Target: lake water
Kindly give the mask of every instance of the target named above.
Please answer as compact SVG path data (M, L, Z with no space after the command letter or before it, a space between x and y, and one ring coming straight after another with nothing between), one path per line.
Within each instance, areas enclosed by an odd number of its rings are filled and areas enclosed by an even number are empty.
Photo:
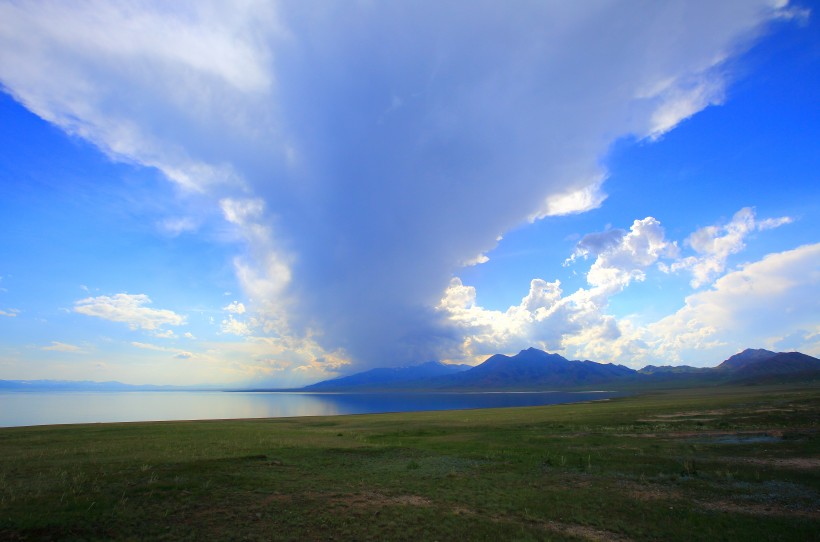
M80 423L253 418L338 415L353 414L531 406L606 399L619 394L613 392L420 393L357 393L221 392L170 392L0 392L0 427Z

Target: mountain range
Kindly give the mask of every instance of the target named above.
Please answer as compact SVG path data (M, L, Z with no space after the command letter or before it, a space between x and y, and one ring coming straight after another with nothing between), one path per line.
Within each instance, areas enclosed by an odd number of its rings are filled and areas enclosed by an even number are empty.
M256 389L251 391L355 392L394 391L501 391L593 389L614 388L625 390L658 387L680 387L727 384L754 384L801 381L820 381L820 359L797 352L776 352L760 349L747 349L730 357L715 367L705 368L686 366L660 366L648 365L638 371L621 365L582 360L571 360L530 347L513 356L499 354L493 355L477 366L446 364L436 361L400 368L378 368L313 384L297 390L270 390ZM178 386L132 385L114 382L44 380L0 380L0 391L184 391L221 389L214 386ZM229 391L242 391L234 388Z
M302 388L303 391L376 391L399 390L435 390L439 391L498 390L586 389L608 386L624 387L702 385L754 383L820 379L820 359L797 352L776 352L760 349L748 349L733 356L713 368L699 368L687 366L647 366L637 371L626 366L583 360L571 360L530 347L513 356L496 354L475 367L430 362L411 367L374 369L348 376L324 381Z
M104 392L149 391L196 391L215 390L220 388L213 386L183 386L161 385L134 385L113 381L100 382L92 381L46 380L0 380L0 391L15 391L60 392L93 391Z

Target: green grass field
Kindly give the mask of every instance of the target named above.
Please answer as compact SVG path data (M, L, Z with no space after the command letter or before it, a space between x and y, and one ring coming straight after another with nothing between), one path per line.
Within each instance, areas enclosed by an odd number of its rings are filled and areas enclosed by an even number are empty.
M820 538L820 393L817 387L748 387L665 391L596 403L508 409L231 421L141 423L0 429L0 540L92 540L96 539L239 540L815 540Z

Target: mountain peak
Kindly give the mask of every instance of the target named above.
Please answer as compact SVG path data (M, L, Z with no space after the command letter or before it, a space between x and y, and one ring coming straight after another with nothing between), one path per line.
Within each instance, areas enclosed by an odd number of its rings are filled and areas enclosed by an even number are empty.
M735 356L762 358L769 357L777 353L764 349L759 349L747 348Z
M777 353L763 349L754 349L748 348L739 353L732 356L727 359L718 366L719 369L726 370L736 370L751 364L757 363L771 358L777 355Z
M809 375L820 371L820 359L798 352L783 352L773 353L762 350L751 353L745 358L735 359L731 358L719 366L721 368L730 361L741 364L735 366L734 373L749 378L757 378L764 375L769 378L779 375Z
M547 352L536 348L531 347L526 349L522 350L516 355L511 357L511 359L554 359L567 360L563 356Z

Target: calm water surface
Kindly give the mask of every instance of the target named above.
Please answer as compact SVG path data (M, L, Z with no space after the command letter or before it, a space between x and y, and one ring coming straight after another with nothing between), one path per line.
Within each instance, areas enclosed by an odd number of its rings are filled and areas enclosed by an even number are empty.
M208 391L204 392L0 392L0 427L78 423L251 418L339 415L352 414L530 406L605 399L619 395L613 392L456 393L341 393L235 392Z

